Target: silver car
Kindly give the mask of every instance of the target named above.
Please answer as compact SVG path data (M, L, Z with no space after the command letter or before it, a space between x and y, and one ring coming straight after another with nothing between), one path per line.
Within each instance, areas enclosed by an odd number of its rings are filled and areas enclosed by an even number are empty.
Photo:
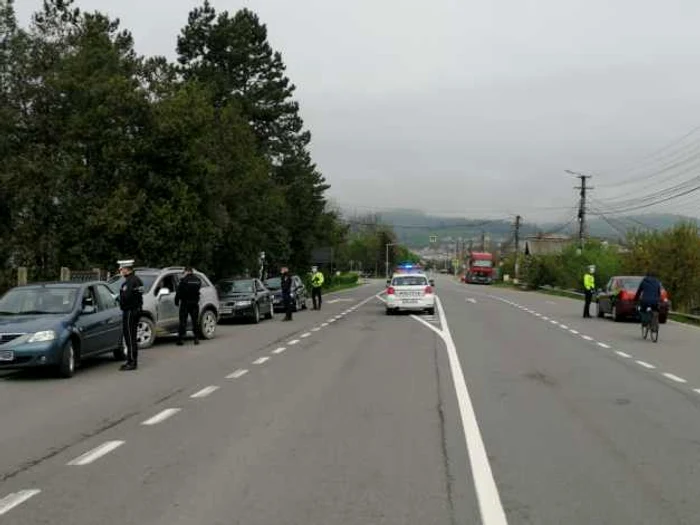
M174 304L175 293L179 282L184 272L184 267L169 267L164 269L144 268L135 268L135 272L144 284L143 309L137 328L137 341L140 348L147 348L153 345L157 337L173 334L177 333L179 322L179 308ZM201 272L194 270L194 274L202 281L200 299L199 332L204 339L212 339L216 331L219 313L219 302L217 292L210 280ZM124 279L120 276L116 276L107 281L114 293L118 294ZM191 321L188 320L188 330L192 331Z

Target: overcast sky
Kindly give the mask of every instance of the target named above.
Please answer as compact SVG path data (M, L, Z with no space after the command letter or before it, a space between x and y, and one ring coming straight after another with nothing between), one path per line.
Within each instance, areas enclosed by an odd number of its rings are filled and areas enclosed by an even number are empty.
M592 183L602 187L593 191L600 199L614 195L602 185L631 175L618 170L700 125L700 0L405 0L211 0L217 10L253 9L268 26L271 44L282 52L308 127L313 132L313 155L332 186L331 196L341 204L368 207L403 207L473 216L490 216L519 213L529 218L564 218L570 212L545 208L576 205L575 181L564 169L596 173ZM176 38L195 2L191 0L78 0L81 9L106 11L133 32L139 54L174 56ZM24 23L40 0L17 0L17 10ZM654 164L642 162L637 169L653 175ZM692 201L682 201L688 209L697 208ZM624 187L617 191L630 194L634 188Z

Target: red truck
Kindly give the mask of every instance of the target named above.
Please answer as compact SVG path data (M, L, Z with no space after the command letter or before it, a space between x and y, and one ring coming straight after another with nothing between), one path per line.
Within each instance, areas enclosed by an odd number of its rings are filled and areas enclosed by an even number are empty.
M494 270L493 265L493 254L486 252L471 252L467 264L467 268L464 280L467 283L474 283L491 284L493 281Z

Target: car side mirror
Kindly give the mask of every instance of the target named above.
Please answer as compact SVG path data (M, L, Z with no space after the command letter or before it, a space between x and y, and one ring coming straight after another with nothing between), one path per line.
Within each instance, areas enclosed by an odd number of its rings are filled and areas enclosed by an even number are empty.
M430 279L429 282L429 284L433 287L435 287L435 281L434 279Z
M160 298L168 295L171 293L169 289L165 288L161 288L158 292L157 297Z
M91 305L85 305L82 310L82 314L85 315L89 315L93 314L97 312L97 308L95 306Z

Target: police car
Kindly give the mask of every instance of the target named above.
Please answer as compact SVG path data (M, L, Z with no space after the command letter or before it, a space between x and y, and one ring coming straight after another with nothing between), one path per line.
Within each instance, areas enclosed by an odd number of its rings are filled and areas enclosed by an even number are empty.
M386 311L387 315L391 315L399 311L424 311L431 315L435 314L435 297L433 288L434 284L421 270L408 272L403 271L399 273L395 273L387 283L386 298Z

